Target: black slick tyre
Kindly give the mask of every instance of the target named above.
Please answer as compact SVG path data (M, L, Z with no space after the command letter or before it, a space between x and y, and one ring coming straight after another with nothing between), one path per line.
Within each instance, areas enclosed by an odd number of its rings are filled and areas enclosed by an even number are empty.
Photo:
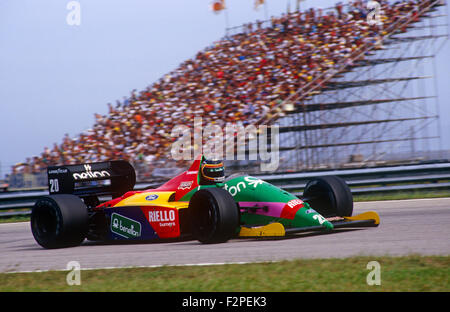
M342 178L335 176L325 176L323 177L315 178L307 183L302 196L304 199L312 208L325 217L340 216L342 217L347 216L351 216L353 211L353 197L350 189L346 183Z
M88 226L88 212L87 208L81 199L76 196L67 194L57 194L59 195L43 196L37 200L32 210L30 223L33 236L38 244L45 248L59 248L76 246L81 244L87 236Z
M197 191L192 197L189 204L189 210L191 230L194 237L202 243L222 243L227 241L234 236L239 225L239 210L237 204L231 195L226 190L219 188L208 188Z

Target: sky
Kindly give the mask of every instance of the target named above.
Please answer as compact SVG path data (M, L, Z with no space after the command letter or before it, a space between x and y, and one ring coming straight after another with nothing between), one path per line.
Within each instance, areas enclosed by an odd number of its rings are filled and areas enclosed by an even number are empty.
M173 0L169 1L147 0L80 0L80 25L69 25L67 21L69 0L0 0L0 178L10 171L12 165L43 152L44 147L52 147L54 143L60 143L66 132L72 137L93 126L95 113L107 114L107 102L114 103L126 96L134 89L140 91L174 69L182 62L224 36L226 26L236 26L286 12L289 1L291 9L295 8L294 0L266 0L267 7L254 10L254 0L227 0L227 13L214 14L210 9L211 0ZM450 44L447 43L436 58L443 148L450 149L450 110L448 81L450 77ZM333 6L337 0L308 0L301 3L302 8L317 7L327 8Z

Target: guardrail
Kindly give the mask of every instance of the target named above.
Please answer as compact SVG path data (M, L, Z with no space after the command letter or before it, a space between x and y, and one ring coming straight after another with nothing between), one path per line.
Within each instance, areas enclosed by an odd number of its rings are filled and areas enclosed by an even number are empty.
M351 169L290 173L279 173L268 175L254 175L257 177L282 188L298 196L301 195L307 181L315 177L334 175L339 176L346 181L354 195L373 193L382 193L400 191L427 190L440 190L445 189L450 190L450 163L435 163L433 164L411 165L357 169ZM48 191L44 190L35 190L33 191L21 191L0 193L0 218L5 217L29 215L36 200L41 196L48 195ZM163 180L135 184L135 190L139 190L155 188L164 182Z

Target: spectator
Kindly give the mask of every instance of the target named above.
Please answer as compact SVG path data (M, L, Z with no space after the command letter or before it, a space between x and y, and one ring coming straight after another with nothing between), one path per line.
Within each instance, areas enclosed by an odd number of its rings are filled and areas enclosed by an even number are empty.
M169 135L177 124L192 125L195 116L203 116L203 124L216 123L223 127L227 122L249 124L255 124L263 116L273 116L273 108L299 89L309 86L325 87L320 75L326 70L338 68L339 64L353 65L353 59L361 47L368 46L380 49L382 36L386 35L395 23L407 19L412 11L416 22L420 16L418 12L431 2L410 0L391 4L384 0L380 1L383 25L368 25L366 21L367 10L362 0L355 0L345 6L338 2L333 13L310 9L302 13L283 14L280 18L272 17L270 27L264 28L258 20L256 28L251 24L245 25L243 32L222 39L181 64L174 70L141 92L134 89L129 97L124 97L123 102L117 101L115 107L108 102L108 115L95 114L95 125L73 139L66 135L60 145L54 144L52 150L46 147L41 155L27 161L33 172L44 169L47 165L66 164L122 159L139 162L139 168L144 161L152 168L167 165L171 143L175 140Z

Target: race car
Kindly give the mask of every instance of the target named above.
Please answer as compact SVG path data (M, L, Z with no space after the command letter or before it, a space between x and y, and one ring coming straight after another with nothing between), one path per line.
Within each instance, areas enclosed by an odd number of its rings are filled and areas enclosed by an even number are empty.
M226 178L223 161L209 160L200 154L193 162L189 169L154 189L134 190L136 179L134 168L127 161L110 161L77 165L53 166L47 168L49 195L38 198L31 212L31 231L37 243L45 248L60 248L80 245L86 239L93 241L124 241L174 239L190 237L204 243L223 243L233 238L246 237L281 237L297 233L313 231L332 231L339 228L375 227L379 225L380 220L377 212L367 212L353 217L353 200L351 192L344 180L335 176L329 176L311 179L306 185L302 196L298 197L259 178L243 174L234 174Z

